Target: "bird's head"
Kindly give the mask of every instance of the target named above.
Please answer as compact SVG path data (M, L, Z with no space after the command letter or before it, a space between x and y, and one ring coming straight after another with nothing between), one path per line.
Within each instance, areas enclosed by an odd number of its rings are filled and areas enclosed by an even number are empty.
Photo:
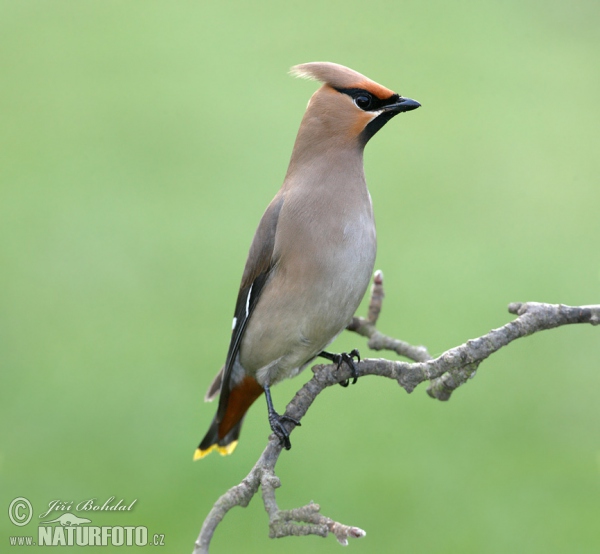
M404 97L351 69L341 65L329 62L313 62L294 66L291 70L292 75L321 81L324 85L314 93L309 103L302 124L306 133L306 138L321 142L327 142L332 139L343 143L358 144L364 147L368 140L395 115L420 107L420 102Z

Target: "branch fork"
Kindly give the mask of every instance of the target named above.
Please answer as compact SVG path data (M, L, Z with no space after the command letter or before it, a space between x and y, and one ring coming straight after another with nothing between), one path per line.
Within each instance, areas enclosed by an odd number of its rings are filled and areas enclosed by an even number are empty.
M424 346L415 346L383 334L376 328L384 296L382 272L378 270L374 275L367 317L354 317L347 328L367 338L369 349L391 351L412 361L393 361L385 359L365 359L355 365L359 376L376 375L393 379L410 394L423 381L430 381L426 392L434 399L448 401L455 390L474 377L479 365L492 354L516 339L544 330L577 323L600 324L600 305L576 306L556 305L533 302L509 304L508 311L517 316L514 320L488 333L449 350L434 359ZM269 538L312 535L326 537L332 533L341 545L348 545L348 538L360 538L366 535L365 530L337 522L321 514L319 505L312 502L304 506L289 510L279 510L274 491L282 485L274 470L282 449L279 439L272 434L265 449L251 471L241 483L231 488L219 498L206 518L194 548L193 554L206 554L217 526L229 510L235 506L246 507L260 487L264 505L269 517ZM320 393L325 389L351 377L350 369L344 364L338 369L335 364L313 366L313 376L296 394L286 409L285 415L300 421ZM290 433L296 425L286 421L286 427Z

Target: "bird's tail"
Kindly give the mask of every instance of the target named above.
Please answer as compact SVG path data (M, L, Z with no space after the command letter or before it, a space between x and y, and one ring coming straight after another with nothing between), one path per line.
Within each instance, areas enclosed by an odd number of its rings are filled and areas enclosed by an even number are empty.
M224 456L232 453L237 445L240 432L243 421L243 417L223 438L219 438L218 429L219 426L215 415L207 433L194 453L194 461L202 458L209 454L214 450Z
M206 434L194 454L194 461L203 458L214 450L224 456L232 453L237 445L241 428L246 412L252 404L264 391L254 378L247 377L225 394L221 389L221 396L218 410Z

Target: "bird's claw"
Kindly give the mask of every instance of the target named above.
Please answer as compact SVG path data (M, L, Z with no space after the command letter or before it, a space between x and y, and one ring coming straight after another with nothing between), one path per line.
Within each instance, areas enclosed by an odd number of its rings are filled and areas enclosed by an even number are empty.
M355 357L357 362L361 361L360 355L358 350L354 349L349 353L345 353L337 354L334 362L337 363L337 369L340 369L342 363L346 363L350 369L353 380L352 379L352 384L356 384L358 377L358 371L354 359ZM340 382L340 386L347 387L349 384L349 379Z
M360 355L358 350L354 349L349 353L332 354L323 350L318 356L328 359L336 364L336 369L340 369L342 363L346 363L350 369L353 380L351 384L356 384L358 377L358 371L354 359L355 357L357 362L361 361ZM349 384L349 379L340 382L340 386L347 387Z
M289 437L289 432L283 424L285 422L290 422L297 426L301 426L300 421L290 416L284 415L279 415L277 412L273 411L268 414L270 426L273 432L279 439L282 445L287 450L291 450L291 443Z

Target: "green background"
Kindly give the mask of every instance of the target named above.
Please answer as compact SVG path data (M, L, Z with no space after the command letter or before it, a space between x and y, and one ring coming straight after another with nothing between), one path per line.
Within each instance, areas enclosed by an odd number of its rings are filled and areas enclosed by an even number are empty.
M138 499L132 513L92 515L95 525L143 525L165 536L166 552L189 552L213 501L246 475L265 445L268 429L263 400L250 411L235 455L192 462L192 455L216 408L202 397L225 357L236 293L250 240L262 212L282 182L300 118L316 84L287 76L293 64L319 60L340 62L423 104L421 109L394 119L369 143L364 158L378 225L379 248L376 266L384 271L387 294L380 322L381 331L440 352L510 321L508 303L528 300L578 305L600 303L600 4L594 1L368 2L38 1L0 1L0 408L1 550L8 551L8 535L36 535L38 517L51 500ZM391 381L365 377L354 387L328 389L311 409L277 468L283 483L277 497L282 509L317 501L326 516L367 529L367 538L350 543L351 552L496 553L516 552L597 553L600 549L600 329L575 325L517 341L481 365L477 377L445 403L430 400L422 386L409 396ZM259 497L246 509L234 508L216 531L213 552L340 552L334 537L268 540L267 519ZM10 500L24 495L34 504L34 520L24 528L13 527L5 514ZM308 377L307 373L274 389L274 403L281 410ZM369 357L363 338L345 332L331 350L358 348Z

